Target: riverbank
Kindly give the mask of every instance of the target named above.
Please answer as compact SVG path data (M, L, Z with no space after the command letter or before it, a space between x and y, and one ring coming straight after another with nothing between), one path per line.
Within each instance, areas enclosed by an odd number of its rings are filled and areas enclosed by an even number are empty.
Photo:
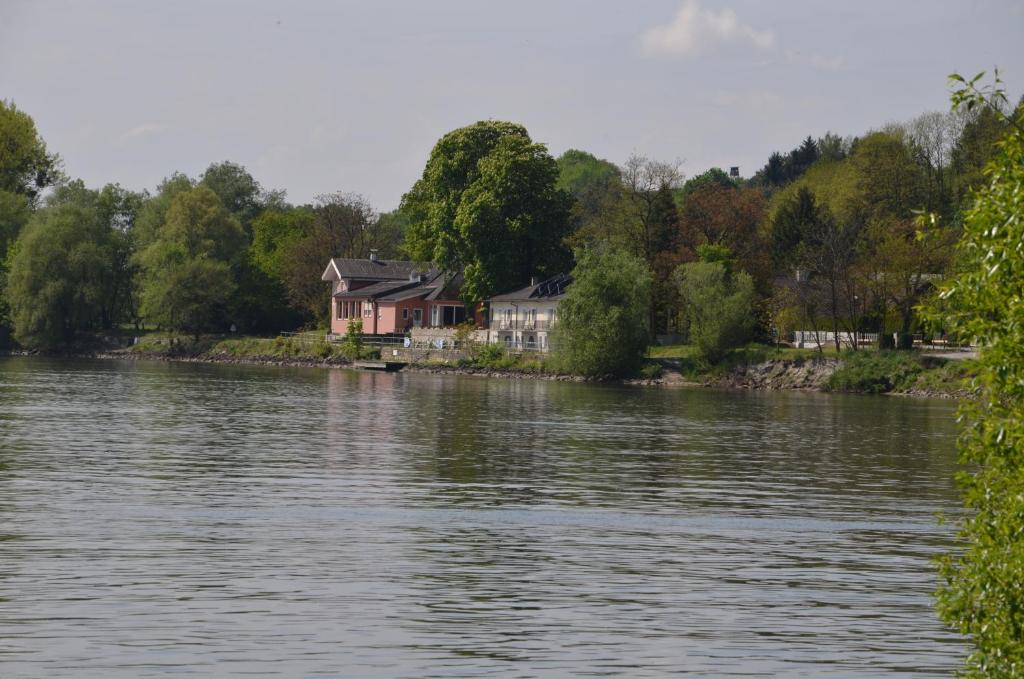
M838 357L756 347L738 350L719 366L705 366L689 357L651 358L638 377L622 379L586 377L552 371L535 357L523 359L509 356L495 363L479 364L467 359L453 362L430 361L408 364L403 371L425 374L447 374L502 379L534 379L560 381L617 383L642 386L686 387L771 391L792 390L915 396L937 398L965 398L970 395L969 382L973 369L972 361L953 361L912 352L889 352L863 351ZM211 338L197 342L152 339L127 347L74 352L72 356L112 360L139 360L237 365L313 367L318 368L353 369L351 349L322 342L304 342L286 338ZM15 352L8 355L36 355L32 352Z

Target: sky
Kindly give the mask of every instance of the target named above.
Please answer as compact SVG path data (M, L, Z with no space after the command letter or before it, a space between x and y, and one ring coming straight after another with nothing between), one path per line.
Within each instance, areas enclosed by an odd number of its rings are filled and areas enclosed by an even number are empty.
M679 163L689 177L712 167L739 166L743 177L754 173L774 150L788 151L808 135L852 135L948 106L948 73L1000 69L1011 96L1018 96L1024 83L1024 0L859 0L855 2L727 0L515 0L409 0L270 2L251 0L81 2L0 0L0 96L31 115L50 150L62 155L66 173L96 187L110 182L150 191L175 170L197 177L210 163L229 159L245 166L266 189L285 189L290 202L303 203L333 191L362 194L379 210L392 210L420 175L434 143L447 131L485 118L518 121L555 156L575 147L620 164L633 153Z

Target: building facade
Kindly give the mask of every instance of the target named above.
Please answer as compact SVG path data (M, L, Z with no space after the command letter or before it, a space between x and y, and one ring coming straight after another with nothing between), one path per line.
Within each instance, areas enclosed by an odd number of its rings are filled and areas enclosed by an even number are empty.
M351 323L358 321L362 323L362 333L371 335L403 334L415 327L444 327L457 325L467 321L467 308L459 298L459 280L446 278L443 273L435 269L423 271L412 262L393 260L380 260L372 253L368 259L331 259L322 276L323 280L331 283L331 335L345 335Z
M543 281L531 281L530 285L520 289L490 298L487 336L488 342L501 344L513 351L535 351L546 352L550 350L550 334L558 319L558 305L565 295L565 290L572 282L572 276L561 274Z

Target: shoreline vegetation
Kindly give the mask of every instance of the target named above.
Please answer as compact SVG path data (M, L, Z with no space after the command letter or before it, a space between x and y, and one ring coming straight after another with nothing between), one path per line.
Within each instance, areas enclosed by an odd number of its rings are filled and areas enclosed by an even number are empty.
M536 379L668 387L697 387L765 391L796 390L841 393L876 394L960 399L970 397L974 360L930 356L919 351L880 351L869 349L840 353L752 344L733 351L720 362L711 366L699 360L693 347L682 345L652 347L642 367L634 374L623 377L586 377L558 370L551 359L498 352L477 352L474 356L455 359L430 358L405 364L401 371L432 374L448 374L509 379ZM286 338L240 337L206 337L196 340L149 337L127 347L108 340L65 352L14 350L0 353L4 356L37 356L221 364L357 369L353 361L379 359L379 352L362 348L354 356L350 348L342 344Z

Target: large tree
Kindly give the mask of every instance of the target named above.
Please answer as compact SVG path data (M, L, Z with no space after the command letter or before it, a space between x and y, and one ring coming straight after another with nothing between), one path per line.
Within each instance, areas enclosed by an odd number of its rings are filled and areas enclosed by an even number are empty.
M164 223L159 227L151 244L138 255L142 270L142 314L146 320L165 328L190 334L196 337L202 332L224 327L229 324L228 306L236 287L235 275L244 255L246 240L241 225L223 206L214 192L204 186L176 194L171 201Z
M627 375L639 368L651 337L648 328L651 282L651 272L643 260L623 251L597 247L577 252L577 264L572 273L574 279L558 309L559 320L554 331L552 343L560 367L572 373L593 376L616 376Z
M15 338L24 346L45 349L67 346L74 342L81 332L101 327L110 297L112 281L116 279L114 233L97 208L95 193L79 187L73 195L63 196L54 204L35 213L14 247L7 287Z
M483 121L447 133L435 146L420 179L403 198L401 210L410 218L403 247L416 260L438 263L447 273L464 273L463 296L468 300L477 300L526 283L532 275L548 276L563 270L569 261L562 242L568 232L570 197L556 186L560 174L557 164L543 145L534 143L521 125L498 121Z

